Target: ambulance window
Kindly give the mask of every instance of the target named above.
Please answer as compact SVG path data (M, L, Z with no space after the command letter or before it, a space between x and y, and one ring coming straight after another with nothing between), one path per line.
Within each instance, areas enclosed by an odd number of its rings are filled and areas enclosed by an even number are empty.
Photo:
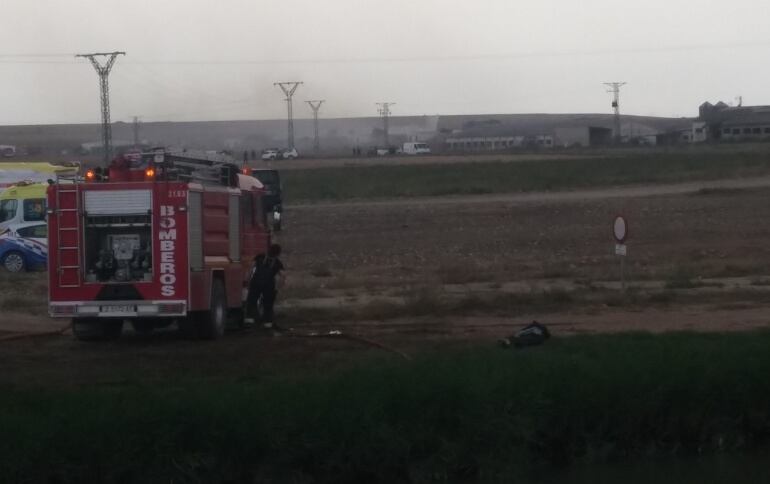
M47 238L47 225L36 225L34 226L21 228L17 230L18 234L22 237L41 238Z
M28 199L23 201L24 213L24 221L41 221L45 220L45 199Z
M0 200L0 222L4 222L13 219L16 215L17 208L18 204L16 199L7 199L5 200Z

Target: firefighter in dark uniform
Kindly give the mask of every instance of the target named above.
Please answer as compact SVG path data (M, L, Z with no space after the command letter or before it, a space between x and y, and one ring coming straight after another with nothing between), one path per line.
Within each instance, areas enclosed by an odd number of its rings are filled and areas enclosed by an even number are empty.
M269 248L267 254L260 254L255 257L253 272L249 284L249 289L247 298L246 323L253 323L258 315L258 304L261 297L262 303L262 314L260 319L264 327L272 330L274 316L273 309L277 294L278 279L282 284L284 266L279 257L281 253L281 246L273 243Z

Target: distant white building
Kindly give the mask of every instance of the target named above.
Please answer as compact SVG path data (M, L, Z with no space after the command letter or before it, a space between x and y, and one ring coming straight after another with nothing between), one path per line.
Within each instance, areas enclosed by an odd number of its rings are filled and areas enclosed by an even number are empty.
M554 145L553 136L549 135L537 135L535 136L479 136L453 137L445 139L446 148L451 151L492 151L529 146L538 146L550 148Z
M707 137L715 140L732 141L758 141L770 139L770 106L731 106L723 102L713 104L706 102L699 107L699 119L693 126L702 127Z
M695 121L692 126L690 140L691 143L699 143L704 142L708 140L708 130L707 123L700 121Z

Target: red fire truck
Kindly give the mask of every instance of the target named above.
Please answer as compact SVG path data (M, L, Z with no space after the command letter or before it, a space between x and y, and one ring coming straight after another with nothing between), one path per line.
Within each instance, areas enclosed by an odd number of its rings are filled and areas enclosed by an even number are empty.
M245 291L254 256L267 250L270 234L262 206L263 186L256 178L245 174L226 156L159 150L117 158L107 170L90 170L76 178L60 178L50 184L48 194L49 258L49 312L51 316L71 318L74 335L81 340L114 339L120 335L125 321L130 321L136 331L143 333L175 323L190 336L213 339L223 335L228 319L241 322Z

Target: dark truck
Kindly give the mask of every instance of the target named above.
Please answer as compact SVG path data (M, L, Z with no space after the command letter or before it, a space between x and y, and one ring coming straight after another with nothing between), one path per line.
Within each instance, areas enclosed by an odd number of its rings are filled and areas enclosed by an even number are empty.
M281 230L282 210L282 187L280 177L278 170L268 169L254 169L250 173L263 184L265 192L263 196L263 208L265 212L271 219L273 228L276 232Z

